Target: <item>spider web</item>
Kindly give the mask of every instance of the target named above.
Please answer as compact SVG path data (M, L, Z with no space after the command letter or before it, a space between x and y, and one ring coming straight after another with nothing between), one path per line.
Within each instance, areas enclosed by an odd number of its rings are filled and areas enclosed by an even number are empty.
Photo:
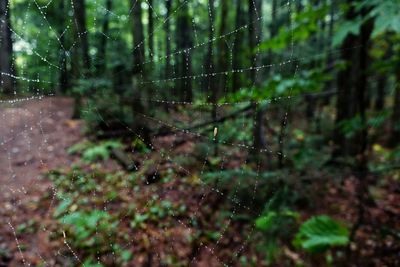
M239 107L257 102L262 104L281 103L285 110L281 119L285 130L288 124L290 105L293 99L303 97L290 95L255 101L246 101L210 103L209 101L198 101L190 102L173 100L165 98L165 91L176 92L174 81L191 79L194 91L201 89L201 82L204 78L256 71L256 75L267 76L265 71L279 72L283 70L292 70L292 76L296 77L302 61L323 55L305 56L307 57L294 56L295 50L293 35L292 6L295 2L290 0L277 7L277 12L287 12L290 22L291 39L289 55L279 62L269 62L256 66L209 73L205 72L204 64L194 70L193 75L182 77L176 76L176 63L174 57L187 53L192 53L198 57L203 55L210 43L215 44L221 40L227 40L242 32L246 31L250 25L265 20L270 16L270 12L255 10L256 19L210 40L203 39L199 31L199 18L193 17L191 22L194 45L184 50L176 50L167 56L156 50L152 51L146 46L146 54L153 56L142 64L152 70L152 78L139 83L144 86L155 85L155 94L141 99L133 99L137 101L179 108L183 107L184 112L195 110L199 107ZM26 3L26 15L14 23L15 27L11 29L18 54L26 54L40 62L44 62L48 69L39 70L36 78L25 77L26 69L35 66L18 64L18 75L6 73L0 75L10 76L18 82L20 92L29 93L29 96L5 100L0 100L2 106L0 119L2 123L7 121L16 123L21 113L25 113L28 119L32 110L20 104L36 101L45 101L49 97L57 94L55 89L49 91L46 86L58 87L57 77L53 77L49 80L42 80L39 73L61 69L60 63L52 56L50 51L55 42L61 45L60 36L47 13L49 7L57 3L52 0L43 5L41 1L33 0ZM253 224L243 238L241 247L231 252L233 256L229 262L219 258L215 251L222 246L221 242L228 233L228 229L239 209L252 210L252 205L239 202L237 188L233 188L233 194L229 196L218 188L202 179L209 156L213 153L215 145L251 153L256 149L251 142L216 140L219 129L215 128L210 132L189 130L172 118L159 117L158 115L137 113L153 127L165 127L172 130L174 138L185 136L196 142L207 143L207 151L198 174L188 170L174 159L174 148L173 142L167 149L161 149L154 144L154 151L160 151L159 162L154 162L156 175L159 171L161 160L167 160L184 172L187 177L198 175L202 191L201 196L194 210L194 218L199 214L209 194L215 194L223 198L229 198L234 205L225 225L219 229L220 235L211 243L198 245L197 250L206 250L216 258L219 265L230 266L238 261L238 257L247 246L255 229ZM9 207L15 214L24 201L24 195L34 187L44 183L40 176L31 179L29 173L15 173L13 165L19 152L8 144L15 141L31 150L32 142L30 135L37 131L41 132L42 140L32 153L37 154L37 158L41 158L41 154L51 151L51 136L45 131L48 115L57 119L57 110L49 107L50 113L45 114L39 111L39 120L30 125L26 123L21 132L7 132L0 140L0 150L7 156L0 158L8 162L9 169L4 171L8 183L20 179L30 179L29 189L23 186L19 188L9 187L7 183L2 188L2 192L7 192L10 198L20 199ZM119 21L118 33L106 36L109 43L118 42L124 28L121 23L131 24L129 18L137 2L133 2L125 14L109 10L99 0L87 1L95 12L93 21L88 21L88 32L79 34L69 47L61 47L60 53L65 53L70 61L82 35L103 34L98 25L104 15L108 12L111 22ZM177 5L168 18L163 8L158 9L145 0L143 4L144 8L153 10L156 27L150 35L156 35L164 31L165 24L178 16L185 4L194 10L200 6L210 13L210 6L186 0ZM41 27L36 36L49 35L48 43L36 43L39 38L27 39L24 33L33 9L37 9L39 15L36 19ZM74 264L84 263L76 249L71 246L71 239L64 229L62 235L64 249L71 253L63 257L73 258ZM11 215L6 223L13 235L24 265L29 265L23 250L13 219ZM261 161L255 167L256 178L254 183L251 203L259 193L258 186L260 177ZM271 145L258 151L274 157L286 156ZM172 62L171 77L163 77L163 62L169 58ZM223 165L230 161L231 155L223 151L220 154L222 161L219 173L223 172ZM209 111L196 114L196 120L205 121L210 119ZM118 118L113 118L119 121L134 137L141 135ZM70 16L62 36L72 30L73 18ZM101 116L94 107L87 105L83 107L83 112L94 112ZM37 255L47 265L52 265L52 259L45 258L36 250ZM191 227L177 216L176 220L183 227L191 231ZM132 48L131 52L145 45L150 36L146 36L143 42ZM52 203L56 201L58 188L52 187ZM21 159L19 165L29 165L31 159ZM104 60L91 53L93 63ZM229 49L229 66L233 65L232 61L233 51ZM66 160L57 163L63 167L68 166L70 162ZM43 169L47 168L48 163L40 159L40 165ZM263 40L257 40L257 55L261 53L259 45ZM51 235L55 229L39 229ZM190 260L190 264L194 264L200 259L196 256ZM240 164L245 167L248 163L245 157ZM135 240L131 240L124 245L127 249ZM126 214L119 220L120 224L126 218ZM109 247L114 246L113 241L109 240ZM163 255L155 255L160 261ZM224 87L224 96L229 93ZM80 77L85 79L85 74L81 73ZM144 155L144 162L150 155ZM168 208L173 214L175 210ZM155 235L153 241L158 242ZM96 258L99 264L101 258ZM51 106L51 102L45 105ZM77 182L71 179L71 183ZM242 181L238 181L238 187ZM174 37L172 32L170 38Z

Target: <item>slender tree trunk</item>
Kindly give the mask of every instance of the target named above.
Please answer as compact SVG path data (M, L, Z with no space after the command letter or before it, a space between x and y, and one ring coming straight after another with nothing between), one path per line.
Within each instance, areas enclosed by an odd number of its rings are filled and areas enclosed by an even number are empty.
M208 37L208 46L206 58L205 63L206 68L205 71L207 75L204 80L205 88L206 92L209 97L211 96L211 102L215 102L216 100L215 95L216 97L214 90L215 90L213 80L214 80L212 75L211 75L215 70L213 56L213 43L212 41L214 37L214 0L209 0L208 3L208 13L209 17L208 32L209 36Z
M235 34L233 48L232 62L232 66L233 70L237 70L241 68L242 64L243 41L243 30L241 30ZM235 27L235 29L239 29L241 27L245 24L243 8L243 0L237 0L236 3ZM242 82L241 84L242 75L238 72L232 72L232 91L235 92L241 88Z
M212 40L214 39L215 30L214 26L215 14L215 6L214 0L208 0L208 15L209 19L208 28L208 46L207 53L205 61L205 71L207 75L202 83L205 85L205 91L207 92L207 96L213 104L211 111L211 117L213 121L216 121L218 116L217 104L218 98L218 93L219 89L215 82L216 80L212 73L214 73L216 68L214 64L214 53L213 44ZM217 156L218 152L218 136L214 136L214 156ZM214 124L214 129L217 129L217 124Z
M188 4L183 4L180 12L178 18L177 26L178 30L178 40L177 44L178 46L178 50L183 51L180 55L179 66L180 69L179 74L178 85L179 91L181 95L181 100L184 101L190 102L193 100L192 83L192 78L190 77L192 74L192 61L191 50L189 49L193 44L190 25L191 21L189 13Z
M216 80L217 84L213 86L212 95L212 103L213 103L211 115L213 120L216 121L218 116L218 108L217 103L221 95L221 92L226 89L227 75L219 75ZM227 51L227 47L224 39L219 39L217 44L218 50L218 57L217 72L220 73L224 72L228 70ZM220 17L221 19L218 32L218 36L222 36L226 31L228 11L228 4L226 0L221 0L220 2L221 12ZM218 153L218 137L217 135L214 137L215 147L214 153L216 157ZM210 25L212 25L212 21L210 21ZM218 127L214 124L214 128ZM211 27L211 33L213 30Z
M357 220L351 229L350 240L352 242L358 229L364 222L365 213L364 206L370 199L368 189L367 173L368 171L368 158L367 154L368 140L368 132L366 115L367 103L366 99L367 93L369 59L369 41L373 29L374 23L373 19L367 19L361 26L359 39L360 45L358 56L358 66L354 66L358 69L356 80L355 78L355 94L357 98L357 111L361 121L361 129L356 134L352 142L356 144L356 148L353 155L357 158L356 175L358 182L356 192L358 201L357 205L358 211ZM368 14L368 10L362 9L360 12L363 19Z
M133 8L132 12L133 32L133 74L136 76L144 76L144 67L143 63L145 62L145 51L144 34L142 18L142 8L141 6L142 0L132 0Z
M165 78L168 79L171 75L171 32L170 21L172 4L172 0L166 0L165 2L166 6L167 14L166 12L167 19L165 23L165 28L166 38L165 43L166 41L166 55L165 74Z
M65 48L65 16L66 12L65 5L65 0L60 0L59 5L59 9L60 23L59 27L60 43L60 65L59 88L60 92L64 94L67 92L69 79L68 81L68 79L67 60Z
M329 12L329 17L330 17L328 26L327 45L327 51L326 66L328 70L328 73L332 73L332 71L334 64L335 64L333 55L331 51L329 50L332 50L332 44L334 33L334 24L335 20L334 19L336 7L336 1L338 0L331 0ZM326 92L331 91L332 91L334 86L334 82L331 80L326 83L325 90ZM324 99L323 104L327 105L330 101L331 96L329 93Z
M146 124L144 116L147 114L146 107L143 103L143 94L146 86L140 83L144 81L145 75L145 70L144 66L145 58L145 51L144 36L142 18L142 0L132 0L132 5L134 6L132 11L133 33L133 61L132 76L133 96L134 98L132 102L133 123L132 127L135 132L143 139L146 144L150 144L151 142L149 129Z
M147 0L148 2L149 7L148 8L148 43L149 55L150 59L152 59L154 54L154 12L153 8L154 8L153 4L153 0Z
M398 145L400 142L400 64L398 64L396 77L397 81L395 91L394 102L392 118L392 125L391 142L392 146Z
M224 38L220 38L218 42L218 54L219 52L218 59L218 72L220 73L224 72L228 70L228 48L226 44L226 40ZM218 36L221 36L225 34L227 30L228 8L228 1L226 0L221 0L220 3L221 12L220 17L220 24L219 29ZM219 78L218 87L216 91L217 97L216 95L217 100L219 99L221 92L226 90L227 75L220 75Z
M171 62L171 29L171 18L172 0L165 0L166 15L164 27L165 33L165 69L164 71L165 79L170 79L173 74ZM171 99L171 92L172 88L170 88L169 84L166 84L166 90L164 96L165 100ZM164 104L164 108L167 112L168 111L170 107L170 106L167 102ZM160 44L162 40L160 38Z
M311 44L315 44L315 48L319 53L323 52L324 42L325 38L324 34L325 24L325 18L324 18L320 20L317 20L317 27L321 29L322 30L315 33L314 34L311 39ZM304 97L306 104L306 114L307 122L312 126L314 119L315 110L317 106L317 99L312 95L307 95ZM312 62L311 67L314 68L318 68L322 66L320 66L321 60L314 59ZM314 0L309 4L314 7L312 8L318 9L320 5L320 0Z
M259 23L255 20L257 19L257 15L259 14L255 14L259 12L257 9L257 3L261 0L250 0L248 1L249 5L248 9L249 27L248 25L249 36L248 41L249 39L249 46L251 57L250 56L252 70L250 72L250 80L253 86L255 85L256 79L256 70L254 69L257 65L257 58L258 52L257 54L255 50L257 46L257 33L256 31Z
M362 126L362 128L357 139L359 142L357 152L360 161L359 164L359 171L366 172L367 168L367 157L366 153L367 147L367 138L368 132L366 119L367 99L368 77L368 70L370 61L369 58L369 42L372 31L374 25L374 21L372 19L368 19L361 27L360 36L360 44L361 44L359 56L359 76L356 82L355 88L358 101L358 112L360 115Z
M77 45L73 45L70 49L71 54L70 65L70 72L71 84L78 79L79 79L81 66L80 65L80 50L78 46ZM68 39L71 40L75 40L78 33L76 27L72 27L70 35L68 35Z
M382 111L384 107L385 97L386 78L383 74L382 76L380 76L377 82L376 89L376 96L374 106L375 111Z
M106 12L102 25L102 32L100 36L98 54L98 60L96 66L96 72L98 76L101 76L105 71L107 67L107 58L106 60L107 54L106 55L107 47L107 41L109 33L109 29L110 13L112 9L112 0L106 0L105 7L106 5Z
M349 154L349 144L341 128L342 122L351 118L355 115L352 100L353 100L354 88L357 70L357 63L359 59L354 51L347 48L356 46L358 42L358 37L352 34L346 35L346 37L341 46L341 59L345 62L345 66L338 72L337 79L337 89L336 112L335 128L333 137L335 146L332 155L334 159L340 156L344 156ZM357 15L352 7L347 12L345 17L348 21L354 19ZM351 4L351 0L347 1Z
M262 27L262 19L261 21L262 13L262 4L261 0L249 0L249 21L254 22L249 25L249 46L252 55L251 59L252 63L252 69L250 72L250 79L253 86L258 87L261 85L260 75L257 75L257 69L261 64L261 57L259 51L257 51L258 46L261 41ZM254 118L253 135L253 146L258 155L259 151L265 147L264 131L263 127L264 115L264 110L257 101L253 105Z
M0 0L0 72L1 82L0 86L1 90L4 94L13 94L15 90L15 79L12 77L15 75L15 71L13 61L13 44L11 36L10 10L9 1L7 0Z
M89 53L88 30L87 31L86 20L86 9L85 0L74 0L72 1L73 5L73 8L76 26L78 35L80 41L83 63L83 65L87 73L86 74L90 75L91 63Z

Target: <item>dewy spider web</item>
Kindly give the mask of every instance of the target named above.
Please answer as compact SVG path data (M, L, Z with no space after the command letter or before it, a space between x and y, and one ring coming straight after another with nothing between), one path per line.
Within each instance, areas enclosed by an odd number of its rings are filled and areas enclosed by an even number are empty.
M233 196L227 196L216 187L211 186L200 178L204 174L207 158L211 154L215 144L214 140L205 134L181 128L173 123L151 115L138 113L138 115L150 123L159 126L165 126L175 131L174 135L181 134L195 137L205 142L209 142L206 155L199 173L202 190L202 196L196 208L195 215L199 212L210 191L224 197L229 198L235 205L229 217L228 224L221 230L221 234L212 246L205 244L201 245L198 250L205 248L218 259L219 263L226 266L233 264L235 260L232 256L231 262L225 262L217 257L214 251L220 244L236 212L237 206L251 211L251 206L242 204L237 199L237 189L236 187ZM290 57L280 62L272 62L259 66L240 69L233 69L222 72L204 73L196 73L190 76L180 77L172 76L165 79L161 77L150 80L145 80L140 84L161 84L182 79L190 79L195 81L208 76L225 75L237 72L245 72L256 70L256 75L260 75L262 69L278 69L287 66L294 66L296 70L293 74L295 78L301 60L293 58L294 54L293 26L291 5L290 0L278 8L276 12L287 9L290 20L291 41L290 46ZM128 19L138 1L134 1L127 14L119 14L107 9L95 0L93 4L100 9L100 13L94 16L93 27L84 33L78 33L78 37L69 48L62 46L59 35L46 15L46 10L56 2L52 0L42 6L35 0L32 5L29 0L26 13L33 8L37 8L43 20L43 28L47 28L49 32L43 30L40 34L48 34L52 37L48 44L55 39L61 46L61 50L69 56L73 53L73 49L77 46L82 35L97 32L97 16L101 16L106 12L112 15L111 18L116 18L130 23ZM149 65L155 68L154 64L181 54L200 50L207 45L229 37L246 30L252 24L256 23L264 18L254 4L257 18L253 21L229 32L205 41L199 40L199 36L196 31L196 22L193 17L192 24L195 44L187 49L174 51L170 54L161 56L159 54L139 65ZM267 103L285 101L285 111L283 119L283 127L287 126L289 103L293 99L290 94L286 97L279 97L257 101L247 101L216 103L205 102L201 103L176 101L165 99L133 99L134 101L153 102L179 106L214 105L222 106L227 105L239 105L257 102ZM61 69L59 65L48 59L46 55L38 52L32 40L27 40L23 34L11 29L15 40L28 44L26 53L31 54L47 64L49 68ZM0 148L6 151L11 173L12 173L12 151L8 151L7 144L13 139L23 138L25 146L30 146L29 131L34 132L33 128L25 128L22 132L12 132L12 138L0 139ZM47 96L51 96L56 93L43 93L39 87L29 90L34 92L33 96L18 98L10 100L1 100L0 104L17 108L19 103L35 100L42 101ZM16 80L21 81L29 85L52 84L55 88L60 84L55 81L43 80L39 78L24 77L24 69L31 66L23 66L19 71L20 75L9 73L1 73L1 75L10 76ZM172 12L170 17L164 19L147 0L145 4L154 11L156 20L161 23L149 35L153 35L162 30L166 22L178 14L184 5L189 5L191 1L184 1ZM156 175L159 169L162 160L166 159L190 176L194 174L173 160L172 153L174 147L172 143L169 148L161 152L159 162L156 163ZM231 143L218 139L217 143L226 146L251 151L255 149L252 145L240 143ZM43 137L43 145L39 146L38 154L45 149L48 141L42 127L45 117L41 117L36 123ZM70 245L69 237L63 231L63 241L66 248L70 251L77 262L82 263L77 253ZM21 254L23 265L27 264L21 250L15 228L11 219L7 222L14 235L17 246ZM254 229L252 226L241 247L232 253L237 256L245 247ZM253 192L253 202L258 189L257 185L260 174L260 161L256 168L256 177ZM3 121L14 121L14 113L8 114L2 112L1 117ZM25 188L3 188L13 194L20 192L25 193ZM279 156L281 152L274 151L268 147L260 151ZM142 138L139 134L127 125L123 126L135 136ZM229 160L229 155L223 153L220 173L224 163ZM53 194L52 203L49 208L49 212L57 195L57 188L53 188ZM70 24L76 23L71 18L63 34L71 30ZM188 224L177 217L178 223L190 230ZM148 37L139 44L132 48L131 52L144 45ZM260 53L259 45L261 41L257 36L257 54ZM109 41L118 41L115 37L107 36ZM84 108L92 111L97 109L88 105ZM18 209L20 203L14 203L14 210ZM100 61L105 59L91 56L95 60ZM23 21L22 25L26 25L28 14ZM127 248L135 240L131 240L126 244ZM194 263L198 260L194 257L190 263ZM149 159L149 155L144 155L144 160ZM8 180L14 180L15 176L10 176ZM128 215L124 214L119 223ZM46 166L45 162L40 162L41 166ZM51 259L44 259L44 262L50 262ZM26 179L30 173L25 173ZM52 230L41 229L45 232ZM43 181L38 179L37 184ZM209 6L207 5L208 12L210 12ZM113 118L123 123L118 118ZM159 91L164 89L155 88ZM80 76L85 79L84 74ZM230 48L230 58L232 53ZM168 90L176 89L173 87ZM117 37L121 31L120 28ZM97 112L100 118L101 114ZM247 163L246 159L243 163Z

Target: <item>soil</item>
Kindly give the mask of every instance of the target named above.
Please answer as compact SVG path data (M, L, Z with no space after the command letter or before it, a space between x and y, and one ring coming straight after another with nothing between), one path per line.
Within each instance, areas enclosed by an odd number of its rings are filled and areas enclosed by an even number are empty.
M48 170L62 166L69 166L73 159L67 154L66 149L81 138L80 123L71 119L73 108L73 100L68 98L53 97L19 102L11 105L4 103L0 103L0 226L0 266L14 266L14 261L21 257L30 257L19 252L26 249L21 247L22 241L16 237L17 227L21 225L28 227L33 218L40 216L46 217L46 214L34 214L35 205L43 194L47 193L51 185L48 181L41 179L41 175ZM31 233L24 236L23 243L32 247L32 253L37 253L36 257L41 256L41 251L46 249L40 241L41 237L39 233Z

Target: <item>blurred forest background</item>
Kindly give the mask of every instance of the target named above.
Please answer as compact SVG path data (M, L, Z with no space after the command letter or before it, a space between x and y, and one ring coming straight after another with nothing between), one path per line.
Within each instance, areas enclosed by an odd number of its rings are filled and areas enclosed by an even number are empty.
M0 0L0 124L0 159L2 190L0 216L0 266L262 266L400 266L400 0L29 0ZM37 114L15 128L23 111ZM8 189L13 187L24 189L22 194ZM15 161L18 153L27 157ZM13 144L20 137L22 142Z

